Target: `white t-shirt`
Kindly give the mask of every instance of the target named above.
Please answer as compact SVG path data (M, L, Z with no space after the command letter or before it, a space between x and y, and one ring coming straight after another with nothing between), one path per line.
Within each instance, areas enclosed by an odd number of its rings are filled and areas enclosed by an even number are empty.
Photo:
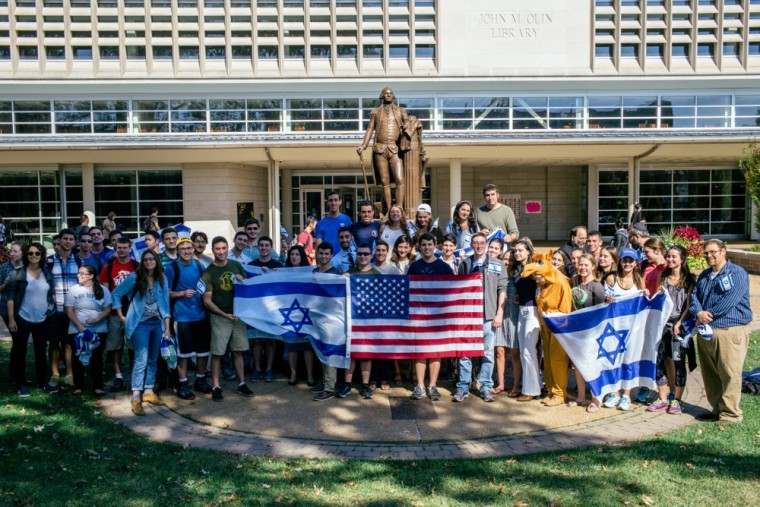
M21 306L19 309L19 316L29 323L39 323L43 322L48 308L47 297L49 289L49 285L43 273L40 273L39 278L35 278L27 272L26 276L27 286Z
M96 317L106 307L112 304L111 294L106 287L103 287L104 295L102 299L96 301L92 287L87 287L77 284L69 289L65 297L65 306L74 308L75 315L82 325L88 329L96 333L107 332L107 318L100 321L94 324L87 324L87 319ZM78 334L80 330L71 322L68 330L69 334Z

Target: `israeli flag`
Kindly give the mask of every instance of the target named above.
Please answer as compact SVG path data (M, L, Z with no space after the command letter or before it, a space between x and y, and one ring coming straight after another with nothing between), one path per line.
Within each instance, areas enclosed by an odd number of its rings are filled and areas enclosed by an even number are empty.
M145 236L141 236L132 241L132 248L130 256L135 259L140 259L142 254L147 248L145 242ZM190 237L192 232L191 228L181 223L170 226L177 231L179 238L186 237ZM164 250L164 246L162 242L160 246L162 253Z
M340 368L348 368L350 364L348 352L346 326L346 276L286 269L269 272L234 284L234 314L248 325L265 333L269 337L292 343L310 341L316 353L324 364Z
M414 235L418 230L417 226L411 220L407 222L407 233L409 237L413 237Z
M655 389L657 351L663 330L674 305L667 292L659 292L650 300L641 293L617 300L612 303L594 306L568 314L558 313L543 314L548 330L554 334L587 383L594 396L601 400L607 394L623 389L630 389L642 386Z
M473 255L474 251L469 245L468 247L454 250L454 256L458 258L465 258L469 257ZM502 239L506 236L504 232L500 227L495 227L487 237L487 244L493 239Z

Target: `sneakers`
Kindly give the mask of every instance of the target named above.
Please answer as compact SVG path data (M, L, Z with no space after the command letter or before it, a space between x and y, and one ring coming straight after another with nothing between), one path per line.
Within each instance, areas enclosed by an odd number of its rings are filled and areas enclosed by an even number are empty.
M273 372L271 369L267 369L265 372L265 382L273 382L274 380L273 376Z
M411 399L415 400L419 400L423 398L425 395L425 388L419 385L415 387L411 396Z
M324 391L324 386L323 382L317 382L316 384L310 387L310 392L315 393L320 393Z
M349 383L345 383L339 388L337 393L336 394L337 397L343 399L341 398L346 398L351 392L351 384Z
M565 401L563 397L557 396L553 396L543 403L545 407L554 407L564 405Z
M114 393L124 390L125 384L123 378L115 378L113 382L111 387L109 388L109 392Z
M49 393L50 394L54 394L59 392L59 389L57 385L50 383L43 385L43 390Z
M617 406L617 409L623 411L627 411L631 410L631 401L630 397L626 395L622 395L619 402Z
M165 402L159 398L159 396L154 392L145 392L143 395L143 401L157 406L161 405L165 405Z
M216 402L222 402L224 398L221 387L216 387L212 389L212 400Z
M371 399L373 396L372 390L368 384L364 384L360 389L360 394L363 399Z
M260 381L262 376L262 371L260 370L254 369L250 381L256 383Z
M668 401L659 399L654 403L647 406L647 411L652 412L661 412L663 413L668 411L670 404Z
M74 382L73 375L72 373L68 373L62 380L63 383L70 386L74 386Z
M177 391L178 397L184 400L195 400L195 395L194 395L190 386L187 382L180 385Z
M234 380L238 377L234 369L230 368L227 368L223 370L223 377L224 379L230 381L230 380Z
M441 397L440 393L437 388L436 386L430 386L427 391L428 396L431 400L432 401L439 401Z
M18 390L18 396L21 398L26 398L30 396L30 394L27 386L23 385L25 386L21 386Z
M146 415L140 399L134 397L131 401L131 409L133 414L139 416L144 416Z
M495 402L495 398L491 390L486 390L488 391L484 391L481 393L482 399L486 402Z
M205 377L197 378L194 383L194 390L204 394L209 394L212 390L211 386L207 382Z
M315 401L325 401L334 397L335 397L335 393L331 391L322 390L313 397L314 402Z
M621 400L621 397L616 393L611 393L613 394L609 394L605 401L603 402L603 406L606 408L614 408L618 406Z
M643 404L647 403L651 393L650 389L647 387L641 387L638 392L635 399L637 403Z
M465 391L457 391L453 396L453 401L456 402L461 402L469 396L469 393Z
M241 383L237 388L236 393L244 397L252 397L254 394L252 390L244 383Z
M676 399L673 399L670 403L667 411L669 414L676 415L681 415L683 412L680 401Z

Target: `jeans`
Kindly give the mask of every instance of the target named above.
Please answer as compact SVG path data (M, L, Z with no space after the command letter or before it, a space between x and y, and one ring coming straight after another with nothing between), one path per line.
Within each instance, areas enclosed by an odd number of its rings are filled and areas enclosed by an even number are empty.
M132 374L132 391L141 391L144 389L153 389L155 384L157 365L161 341L163 337L160 320L149 320L140 322L134 331L131 337L134 349L135 356Z
M484 355L482 359L478 380L481 392L491 391L493 387L493 378L495 334L491 319L483 323L484 349ZM472 362L469 357L463 357L459 359L459 379L457 383L457 391L464 392L468 392L471 380Z
M48 320L38 323L31 323L18 316L15 320L18 332L12 333L12 345L9 365L11 381L19 388L26 385L25 368L28 339L31 332L33 340L33 346L35 357L35 371L37 386L41 387L47 383L48 367L46 348L49 331L49 324Z

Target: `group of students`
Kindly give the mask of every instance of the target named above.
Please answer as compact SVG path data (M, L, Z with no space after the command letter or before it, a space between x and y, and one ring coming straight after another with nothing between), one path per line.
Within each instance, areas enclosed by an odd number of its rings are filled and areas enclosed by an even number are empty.
M211 240L211 258L205 254L209 238L200 230L185 238L171 228L146 234L146 249L137 260L131 259L131 240L117 236L104 264L89 261L88 239L93 232L60 231L56 251L48 258L45 247L37 242L10 245L10 260L0 267L3 317L13 337L10 365L11 380L20 397L29 396L25 375L27 340L32 334L37 386L53 394L59 389L59 357L64 359L76 395L83 391L86 365L77 354L87 332L99 338L88 360L94 394L104 395L103 351L110 353L115 376L109 390L116 392L125 388L121 364L125 343L131 358L131 410L137 415L144 415L143 403L164 404L156 392L161 342L176 335L177 361L176 395L190 401L196 393L210 394L213 401L224 400L221 378L237 381L236 394L247 397L254 395L245 380L244 354L253 348L252 382L273 381L274 338L245 325L233 311L233 283L246 277L245 263L265 270L310 266L320 273L429 275L483 273L484 292L484 351L476 381L483 401L490 402L507 389L506 360L512 361L513 381L507 395L522 403L538 400L543 393L541 343L548 338L535 299L544 279L522 274L535 255L530 238L519 238L511 209L499 203L498 189L490 184L484 188L485 205L476 210L469 201L458 202L445 232L432 223L428 204L418 206L413 227L409 227L402 209L392 206L382 223L373 219L372 203L361 203L356 224L340 212L340 195L327 194L328 214L321 221L307 220L307 227L277 256L272 238L259 235L260 223L251 218L234 238L232 249L224 236ZM573 312L642 291L648 295L667 290L674 303L658 352L656 400L643 388L636 395L652 411L678 414L688 370L695 368L694 346L689 347L683 331L695 278L688 269L686 249L678 245L666 248L661 238L650 237L637 249L585 244L585 238L601 234L573 229L571 249L556 251L551 262L555 270L570 280ZM431 358L413 360L415 383L411 398L441 400L437 381L442 369L457 383L451 399L462 403L469 395L476 361L469 357L451 361ZM323 364L323 379L316 380L314 355L308 343L285 345L291 370L288 384L296 384L299 352L304 352L308 380L315 402L351 394L356 361L341 376L336 368ZM632 401L629 389L600 400L587 398L584 379L576 369L577 395L573 400L561 389L540 400L547 406L583 406L590 413L604 407L630 410ZM370 361L360 360L361 397L371 399L374 386L387 389L391 380L401 383L401 366L398 361L379 362L374 370ZM497 226L506 233L503 239L486 240ZM188 381L193 357L196 373L193 385ZM224 357L230 357L229 375L223 373Z

